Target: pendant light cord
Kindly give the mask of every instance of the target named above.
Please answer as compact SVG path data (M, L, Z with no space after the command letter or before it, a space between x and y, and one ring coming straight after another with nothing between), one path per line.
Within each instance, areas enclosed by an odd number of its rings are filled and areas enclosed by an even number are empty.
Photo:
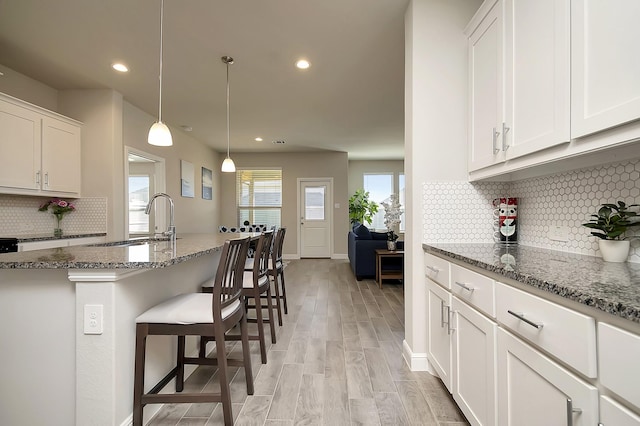
M229 62L226 62L226 103L227 115L226 120L227 118L227 158L230 158L230 103L229 74Z
M161 0L161 6L160 29L160 57L159 66L160 70L159 77L159 106L158 121L162 122L161 116L162 112L162 80L163 58L163 27L164 5L164 0Z

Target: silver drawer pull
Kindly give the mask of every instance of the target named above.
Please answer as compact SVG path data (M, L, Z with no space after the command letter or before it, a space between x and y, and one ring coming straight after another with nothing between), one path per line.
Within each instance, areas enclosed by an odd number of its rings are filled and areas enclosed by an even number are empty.
M575 413L579 414L582 413L582 409L578 408L573 408L573 403L571 398L567 398L567 425L569 426L573 426L573 414Z
M470 292L472 292L476 289L475 288L467 286L465 283L463 283L455 281L455 284Z
M537 323L530 320L524 317L524 313L517 313L510 310L507 311L507 312L522 321L534 327L539 330L543 328L544 324L542 323Z
M436 274L440 272L440 269L427 265L426 264L426 268L434 273L436 273Z

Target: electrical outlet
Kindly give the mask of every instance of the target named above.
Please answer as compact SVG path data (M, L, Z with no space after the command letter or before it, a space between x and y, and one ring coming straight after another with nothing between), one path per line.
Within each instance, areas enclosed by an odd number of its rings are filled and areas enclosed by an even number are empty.
M84 334L103 334L103 305L84 305Z
M564 242L568 242L569 229L567 226L557 225L551 225L548 232L548 238L554 241Z

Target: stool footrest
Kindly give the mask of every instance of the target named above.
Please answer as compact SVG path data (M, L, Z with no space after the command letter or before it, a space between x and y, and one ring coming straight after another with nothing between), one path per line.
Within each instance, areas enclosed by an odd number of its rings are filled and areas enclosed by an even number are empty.
M198 403L217 402L221 402L221 394L217 393L178 393L174 394L146 394L142 396L142 404L175 403Z

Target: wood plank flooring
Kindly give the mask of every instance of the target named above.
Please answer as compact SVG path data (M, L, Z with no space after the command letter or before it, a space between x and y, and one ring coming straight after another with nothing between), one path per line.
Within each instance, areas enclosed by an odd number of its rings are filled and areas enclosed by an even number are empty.
M258 342L251 342L255 391L254 395L246 396L244 369L231 367L233 412L236 425L277 426L308 425L419 425L460 426L468 424L439 379L425 372L411 372L404 362L401 349L404 336L404 305L402 285L384 283L382 291L373 280L356 281L346 260L304 259L290 261L285 271L289 311L283 318L283 327L277 327L277 344L270 345L267 364L261 365ZM150 422L150 426L203 426L224 425L221 406L215 404L166 404ZM191 375L185 385L185 390L215 391L219 386L215 367L201 366ZM242 351L238 342L229 343L229 349L240 356Z

